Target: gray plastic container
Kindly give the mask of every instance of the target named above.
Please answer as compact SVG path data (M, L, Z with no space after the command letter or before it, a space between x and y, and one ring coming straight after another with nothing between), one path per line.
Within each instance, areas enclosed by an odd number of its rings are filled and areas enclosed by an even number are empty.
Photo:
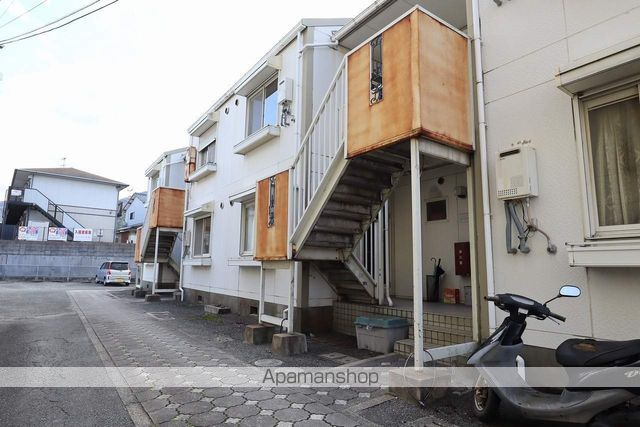
M393 351L394 343L399 340L407 338L409 325L406 319L397 317L376 317L358 316L354 324L356 328L357 344L359 349L366 349L380 353L389 353Z

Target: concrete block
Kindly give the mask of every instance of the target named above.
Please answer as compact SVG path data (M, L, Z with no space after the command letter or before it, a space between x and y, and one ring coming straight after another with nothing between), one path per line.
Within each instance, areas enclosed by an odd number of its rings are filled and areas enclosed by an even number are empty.
M157 302L161 301L161 298L159 294L147 294L149 295L145 295L145 301L148 302Z
M141 289L134 289L132 292L133 295L137 298L145 298L146 294L146 291Z
M205 305L204 310L206 313L217 314L229 314L231 311L229 307L221 305Z
M451 378L448 376L442 376L434 377L434 372L432 368L428 367L416 370L412 367L391 370L389 373L389 393L412 403L418 403L422 405L426 402L436 400L446 395Z
M272 340L272 353L282 356L291 356L308 352L307 351L306 335L295 333L294 334L286 333L281 333L277 334L274 334Z
M269 325L254 324L252 325L246 325L244 332L244 342L250 344L262 344L271 342L274 334L274 327Z

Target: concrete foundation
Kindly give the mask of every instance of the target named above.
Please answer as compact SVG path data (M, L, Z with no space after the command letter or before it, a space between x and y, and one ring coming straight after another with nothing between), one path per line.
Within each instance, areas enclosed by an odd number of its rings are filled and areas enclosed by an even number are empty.
M157 302L161 301L161 296L158 294L147 294L149 295L145 295L145 301L150 302Z
M256 300L196 290L195 289L184 289L185 294L184 303L211 305L222 305L230 308L231 312L245 316L258 313L259 302ZM316 307L295 308L295 330L305 333L312 333L316 334L329 332L332 330L333 306L322 306ZM283 310L288 307L284 305L265 302L265 314L281 317Z
M406 367L408 368L396 369L389 371L389 393L408 401L422 405L430 400L438 399L446 395L449 382L449 377L442 377L434 378L432 370L427 367L416 371L413 367Z
M272 353L282 356L291 356L308 352L307 351L306 335L294 333L293 334L285 333L273 334L272 345Z
M226 306L216 305L205 305L204 309L205 313L218 314L228 314L231 312L230 308Z
M263 344L271 342L273 337L275 328L269 325L253 324L255 325L246 325L244 332L244 342L250 344Z

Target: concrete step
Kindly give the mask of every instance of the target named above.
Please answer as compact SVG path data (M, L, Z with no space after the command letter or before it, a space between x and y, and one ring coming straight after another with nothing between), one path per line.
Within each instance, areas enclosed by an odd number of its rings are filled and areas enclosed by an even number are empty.
M312 231L307 241L310 246L329 245L328 247L335 247L337 248L348 247L353 244L353 240L352 236L327 232L320 232Z
M372 198L349 192L344 192L336 191L330 196L330 201L335 202L348 203L354 205L360 205L363 207L369 207L375 204L380 204L381 202L379 194Z
M353 185L346 184L341 182L336 186L335 191L337 193L344 193L356 195L367 199L374 200L379 200L380 196L380 189L369 189Z
M391 179L382 180L378 178L373 179L366 177L354 175L346 175L341 178L340 183L365 189L375 191L379 191L387 188L391 188Z

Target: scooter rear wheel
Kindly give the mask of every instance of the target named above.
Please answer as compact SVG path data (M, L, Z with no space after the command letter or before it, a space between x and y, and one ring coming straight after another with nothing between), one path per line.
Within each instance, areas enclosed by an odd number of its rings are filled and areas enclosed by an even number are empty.
M497 417L500 401L500 399L496 393L489 387L486 380L481 375L476 382L473 392L473 410L476 417L482 421L492 421Z

